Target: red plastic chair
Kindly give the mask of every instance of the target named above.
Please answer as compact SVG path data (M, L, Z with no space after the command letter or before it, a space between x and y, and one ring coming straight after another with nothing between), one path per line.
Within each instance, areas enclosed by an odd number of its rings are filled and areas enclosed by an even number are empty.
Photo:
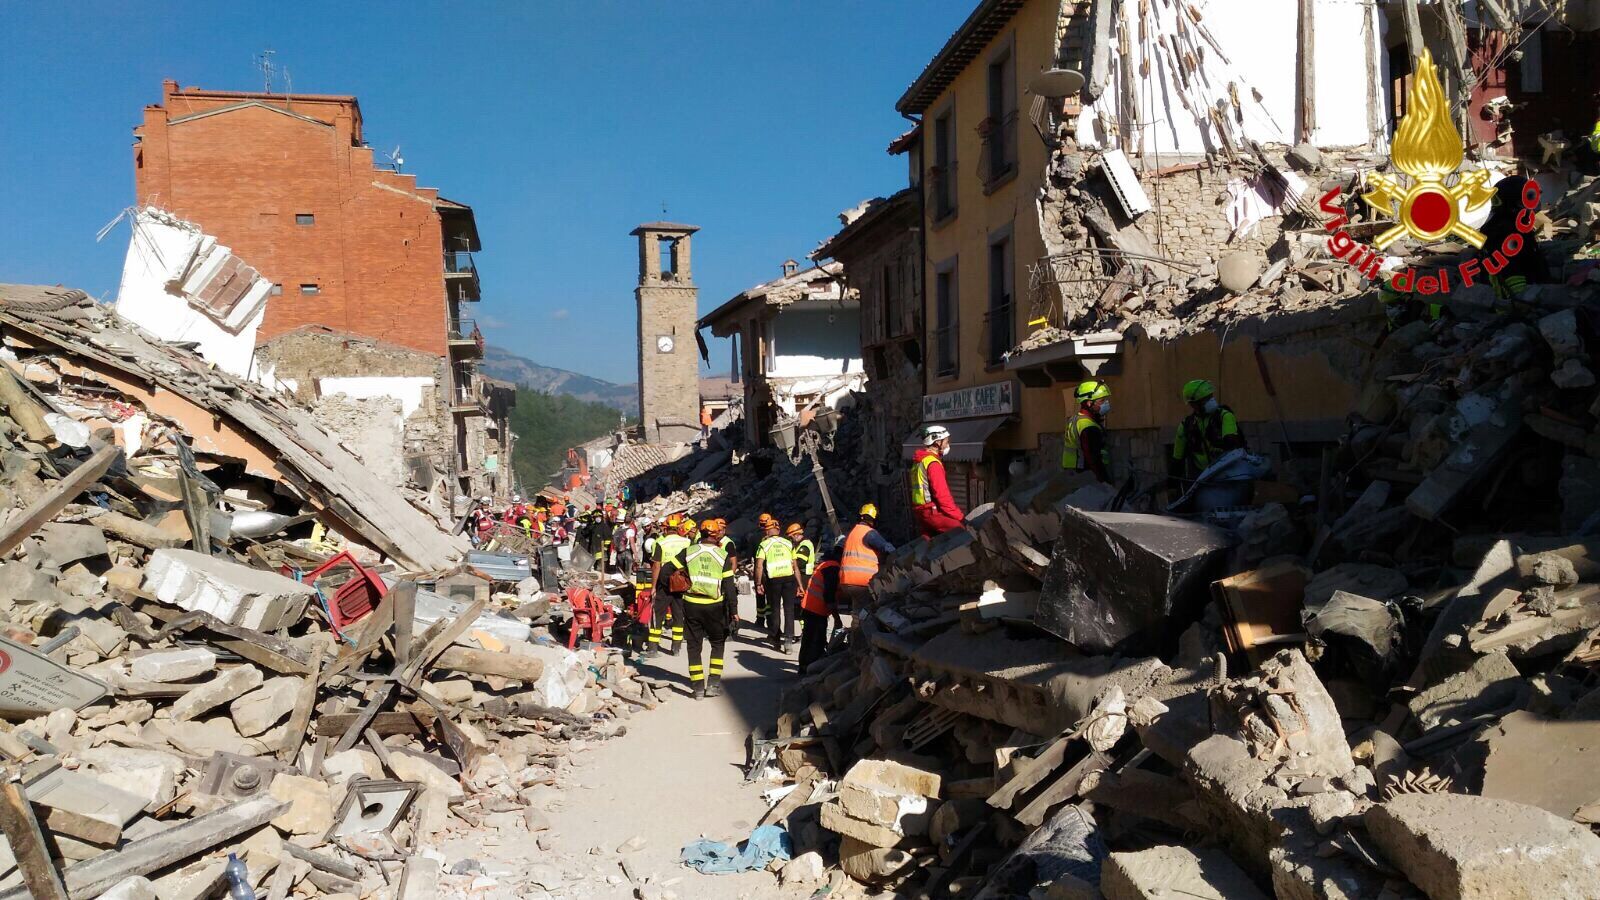
M605 631L615 623L615 612L610 606L587 589L579 587L568 587L566 597L573 610L573 617L569 630L568 649L575 648L580 635L587 629L590 641L597 643L605 643Z

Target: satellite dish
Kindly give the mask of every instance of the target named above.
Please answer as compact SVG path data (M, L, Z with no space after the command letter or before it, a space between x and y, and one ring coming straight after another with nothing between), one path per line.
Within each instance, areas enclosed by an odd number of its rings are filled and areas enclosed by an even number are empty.
M1068 69L1049 69L1040 72L1031 79L1027 86L1027 91L1035 95L1055 99L1065 98L1078 94L1085 82L1084 76L1079 71Z

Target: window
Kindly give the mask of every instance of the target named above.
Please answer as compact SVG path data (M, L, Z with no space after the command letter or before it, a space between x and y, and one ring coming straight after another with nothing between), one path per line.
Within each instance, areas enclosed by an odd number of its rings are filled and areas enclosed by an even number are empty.
M934 145L933 167L930 173L932 185L934 220L941 221L956 214L956 157L953 107L947 107L944 112L935 117L933 129Z
M320 294L320 288L318 284L312 283L303 283L299 285L299 291L301 295L316 295Z
M1013 287L1014 283L1012 242L1008 234L992 241L989 246L989 284L987 361L990 366L997 366L1001 364L1005 355L1014 345Z
M315 224L315 216L311 213L295 213L295 224L301 226L310 226Z
M280 283L273 283L268 294L271 296L281 296L283 292L283 285Z
M950 260L935 273L935 356L936 374L940 377L956 376L959 370L958 345L958 318L957 275L956 260Z
M986 188L992 188L1015 173L1017 169L1017 101L1013 57L1008 48L989 63L987 70L987 117L982 127L986 157L983 168Z

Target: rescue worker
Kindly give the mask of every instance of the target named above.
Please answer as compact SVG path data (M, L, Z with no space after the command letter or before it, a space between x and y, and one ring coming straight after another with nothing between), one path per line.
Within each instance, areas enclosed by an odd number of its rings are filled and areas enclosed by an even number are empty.
M758 546L755 556L756 589L759 596L765 599L768 611L767 625L768 635L775 649L786 654L796 636L794 631L800 585L795 566L794 545L788 537L780 534L777 520L769 514L762 514L764 537Z
M825 554L808 580L801 604L802 625L798 661L799 672L803 675L812 663L824 656L828 637L828 619L836 614L840 584L840 561L842 557L842 544L836 542Z
M1062 459L1062 469L1089 471L1102 483L1110 483L1110 453L1104 430L1104 422L1111 409L1110 388L1103 382L1091 380L1079 383L1074 393L1078 406L1077 412L1065 429Z
M806 536L804 528L799 522L788 524L785 530L785 535L794 543L797 574L800 584L808 584L816 564L816 551L815 544Z
M1575 166L1580 173L1587 175L1600 175L1600 112L1597 112L1597 117L1589 134L1577 139L1575 150ZM1600 91L1596 91L1592 97L1592 107L1600 107Z
M724 584L724 597L729 615L729 636L736 635L739 623L738 610L738 599L736 577L738 559L737 544L726 534L727 520L719 517L712 520L707 527L714 527L719 547L725 555L727 559Z
M1437 322L1443 314L1445 307L1438 301L1438 295L1433 295L1427 300L1414 290L1404 292L1395 288L1390 277L1385 276L1379 279L1379 299L1386 318L1385 327L1386 334L1414 321Z
M964 525L964 518L949 489L942 457L949 452L951 444L949 431L942 425L928 425L923 432L923 448L916 451L911 472L911 500L913 516L920 536L930 539Z
M878 570L880 557L895 552L895 547L882 536L875 527L878 511L876 505L869 502L861 508L857 522L846 536L841 556L840 581L837 610L852 611L863 606L868 596L868 586Z
M1177 427L1173 441L1173 449L1168 461L1168 488L1180 495L1198 478L1201 473L1225 453L1237 449L1246 449L1246 444L1233 410L1217 402L1213 383L1204 379L1194 379L1184 385L1181 395L1192 411Z
M669 573L676 568L687 574L691 584L681 600L688 637L688 671L693 698L715 697L721 694L721 677L729 617L726 609L723 586L726 575L726 556L718 545L719 538L713 529L704 529L698 542L666 564ZM709 639L711 656L704 667L702 653L704 644Z
M1489 216L1480 229L1486 238L1477 256L1486 269L1498 250L1505 264L1499 272L1488 276L1496 296L1495 309L1501 312L1527 312L1527 305L1519 302L1530 284L1550 282L1550 274L1535 230L1524 233L1517 227L1517 219L1525 209L1523 193L1530 180L1522 176L1509 176L1496 183ZM1520 251L1507 257L1501 249L1506 238L1512 234L1519 234L1523 244ZM1537 213L1537 203L1532 209Z
M673 516L668 519L669 531L656 540L651 577L651 581L655 586L653 605L655 627L651 631L652 641L658 645L666 644L665 651L675 656L683 639L682 591L672 591L670 573L667 569L667 563L681 562L681 558L691 544L689 536L694 533L695 523L690 518Z
M754 573L756 596L756 610L755 623L758 633L768 622L771 611L769 600L765 594L761 582L761 571L759 563ZM772 533L769 529L776 529L778 525L776 518L770 514L763 512L758 517L757 526L762 529L763 537L757 542L758 548L757 558L759 558L759 546L767 534Z

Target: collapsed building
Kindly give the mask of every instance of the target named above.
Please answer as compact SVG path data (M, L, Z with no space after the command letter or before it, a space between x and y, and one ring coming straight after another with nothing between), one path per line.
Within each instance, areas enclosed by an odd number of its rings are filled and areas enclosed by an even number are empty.
M361 436L359 440L395 444L400 460L386 469L437 495L456 515L464 514L466 498L487 495L503 500L511 494L509 408L515 395L479 375L485 340L467 305L481 300L483 290L473 254L482 249L473 209L420 185L394 158L384 165L365 142L361 108L355 97L202 90L167 80L159 104L148 106L134 133L135 207L127 214L132 230L117 306L119 314L167 340L191 342L223 370L275 386L284 378L300 396L329 404L327 419L347 418L347 436L359 416L378 411L396 434ZM329 350L330 344L352 350L349 359Z
M369 445L347 441L322 423L326 414L126 321L75 289L0 284L0 735L8 775L0 821L0 897L51 900L98 897L323 896L406 898L458 896L499 886L518 892L560 879L546 860L527 859L489 875L441 865L449 842L480 840L485 826L538 835L559 792L554 785L583 744L624 734L631 714L657 706L662 683L638 677L621 655L568 625L562 642L551 630L571 608L551 592L527 557L475 554L423 488L393 485Z

